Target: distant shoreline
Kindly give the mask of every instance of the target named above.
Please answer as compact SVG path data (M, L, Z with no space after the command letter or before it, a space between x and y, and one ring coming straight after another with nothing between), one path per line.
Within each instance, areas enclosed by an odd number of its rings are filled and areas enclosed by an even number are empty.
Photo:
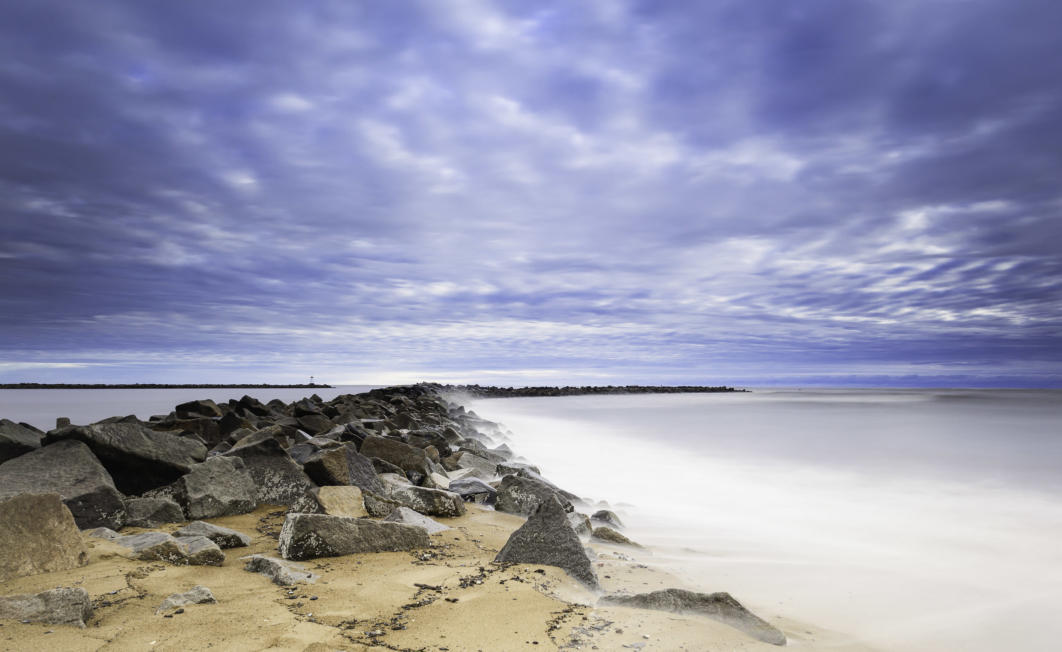
M748 390L725 386L650 386L636 385L614 386L572 386L506 387L471 385L440 385L428 383L442 392L464 392L476 398L557 397L562 396L643 394L672 393L718 393L747 392Z
M332 388L332 385L311 383L309 384L167 384L149 383L127 384L83 384L61 383L54 384L36 383L7 383L0 385L0 389L243 389L305 389Z

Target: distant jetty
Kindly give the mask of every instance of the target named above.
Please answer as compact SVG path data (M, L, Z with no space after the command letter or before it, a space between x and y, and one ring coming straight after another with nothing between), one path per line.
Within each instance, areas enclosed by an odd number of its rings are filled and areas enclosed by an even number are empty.
M331 385L310 383L306 384L161 384L149 383L127 384L82 384L60 383L55 384L37 383L9 383L0 385L0 389L242 389L246 388L255 389L302 389L331 388Z
M746 392L747 390L724 386L645 386L641 385L607 386L569 386L559 387L549 386L527 387L509 387L483 386L475 385L433 385L441 392L463 392L478 398L552 397L565 396L623 394L690 393L707 393Z

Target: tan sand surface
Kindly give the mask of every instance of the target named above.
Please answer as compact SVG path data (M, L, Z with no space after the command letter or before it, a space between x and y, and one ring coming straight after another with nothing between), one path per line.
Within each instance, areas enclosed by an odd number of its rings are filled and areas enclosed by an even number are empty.
M432 536L433 548L414 552L361 554L303 562L305 568L321 576L315 584L299 584L293 590L275 585L264 576L244 571L241 557L255 552L277 556L275 537L285 516L282 509L263 507L251 514L210 520L253 536L251 547L226 550L227 560L222 567L182 566L125 559L119 547L103 540L86 538L91 563L77 569L14 579L0 586L0 594L31 593L61 586L81 586L91 594L97 609L86 629L0 620L0 650L184 651L189 650L290 650L316 652L335 650L382 650L481 651L581 649L618 650L778 650L708 618L616 607L594 608L595 596L555 568L523 565L500 568L490 561L524 519L471 505L464 517L438 520L454 528ZM692 587L652 567L651 551L594 543L595 564L605 590L648 591L671 586L709 592L727 587ZM811 650L863 651L871 649L842 635L778 618L752 604L745 605L787 633L790 647ZM196 584L210 588L218 604L189 605L169 619L155 610L169 594L190 590Z

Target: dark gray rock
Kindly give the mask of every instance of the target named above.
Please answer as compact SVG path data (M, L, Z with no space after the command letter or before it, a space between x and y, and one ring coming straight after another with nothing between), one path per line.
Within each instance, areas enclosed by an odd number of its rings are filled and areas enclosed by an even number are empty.
M787 640L783 632L752 613L726 592L707 594L672 588L653 592L633 595L609 594L600 599L599 605L611 605L692 614L704 615L740 630L760 641L779 646L786 645Z
M391 463L376 457L372 457L370 460L373 466L374 472L379 475L389 473L405 476L406 472L399 467Z
M164 497L139 497L126 500L125 505L127 514L126 525L134 527L153 528L165 523L177 523L185 521L185 516L181 506L174 501Z
M365 509L369 516L376 518L383 518L390 514L398 507L409 507L382 495L365 491L362 496Z
M192 465L205 460L207 448L201 443L165 432L151 430L132 417L120 420L109 420L86 426L72 426L48 432L44 444L67 440L76 440L85 443L109 472L117 488L127 494L139 494L169 484L191 469Z
M466 476L449 482L448 488L451 492L456 493L467 501L489 504L495 504L497 496L497 491L484 481L478 478Z
M452 456L457 462L459 468L471 468L477 470L487 479L493 478L496 472L497 463L479 455L466 451L461 451Z
M402 523L423 528L430 534L434 534L451 529L449 527L438 522L407 507L398 507L384 519L384 521Z
M212 604L217 602L209 588L199 585L186 592L172 594L165 599L156 610L156 614L188 605L197 604Z
M320 449L304 458L303 468L307 475L317 484L322 486L339 485L354 485L364 490L380 493L383 489L371 460L359 453L355 444L347 442L334 447Z
M67 440L57 442L0 464L0 499L28 493L58 493L71 512L79 528L84 529L103 526L118 529L124 524L126 516L124 501L105 468L83 442Z
M592 538L595 540L613 544L630 546L635 547L643 547L608 526L600 526L592 530Z
M186 402L176 406L175 411L178 419L186 419L198 417L222 417L223 413L219 406L213 400L207 399Z
M41 444L41 434L7 419L0 419L0 463L40 448Z
M312 435L322 434L331 430L334 424L328 418L321 414L312 414L302 416L297 419L300 429L304 430Z
M389 485L386 496L400 504L423 514L445 517L455 517L463 515L465 511L464 502L460 496L449 491L415 486Z
M0 597L0 619L10 619L19 621L40 622L59 625L70 625L84 628L86 620L91 618L93 611L90 597L84 588L62 587L35 594L12 595Z
M256 486L256 499L259 504L289 505L302 498L304 494L315 486L303 471L289 456L275 439L271 438L246 445L235 447L220 457L234 457L242 459Z
M530 464L508 461L510 462L501 463L497 465L495 471L500 476L511 475L521 475L521 472L530 472L538 475L541 473L538 467Z
M550 496L539 505L524 525L515 531L495 558L495 562L540 564L559 567L572 577L593 589L598 589L598 579L583 545L568 521L567 512L555 496Z
M526 478L514 475L507 475L502 480L498 490L495 506L496 510L515 514L528 515L534 512L539 505L553 497L557 498L564 510L569 512L573 510L571 502L557 492L554 488L543 482L532 478Z
M405 524L318 514L287 514L279 538L279 552L284 559L301 560L370 552L397 551L428 547L430 543L427 532L423 528Z
M318 578L316 574L303 570L303 565L264 555L252 555L242 558L246 560L245 571L263 574L276 584L282 586L291 586L297 583L315 583Z
M238 531L202 521L195 521L174 532L175 537L206 537L223 549L248 546L252 542L250 537Z
M625 526L617 515L613 511L603 509L592 514L591 519L614 529L623 529Z
M194 465L188 473L177 480L171 487L172 496L182 507L187 518L196 520L251 512L256 508L258 489L252 474L248 471L242 458L237 456L214 456L199 464Z
M48 572L73 569L88 564L89 558L71 512L63 503L60 495L56 493L42 494L22 494L0 502L0 584L12 578Z
M376 436L369 436L363 441L360 451L362 455L370 458L374 457L379 458L397 466L404 471L414 471L426 476L432 471L431 464L423 450L400 441Z

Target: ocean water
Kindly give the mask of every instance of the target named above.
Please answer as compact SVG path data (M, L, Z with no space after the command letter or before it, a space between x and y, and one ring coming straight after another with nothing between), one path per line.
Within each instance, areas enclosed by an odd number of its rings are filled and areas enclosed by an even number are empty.
M666 568L698 591L727 591L753 609L836 630L882 650L1058 650L1062 644L1062 620L1057 617L1062 598L1062 391L903 390L766 390L742 394L601 396L477 400L467 404L481 416L503 423L511 432L511 447L540 466L545 476L579 495L610 502L626 521L630 538L653 547L649 563Z

